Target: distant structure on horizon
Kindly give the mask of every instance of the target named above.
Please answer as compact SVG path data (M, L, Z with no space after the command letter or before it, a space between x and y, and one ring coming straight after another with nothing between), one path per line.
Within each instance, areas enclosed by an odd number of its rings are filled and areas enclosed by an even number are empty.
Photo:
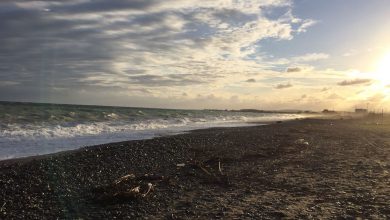
M326 109L325 108L322 112L322 113L327 114L335 114L336 112L337 111Z
M364 114L368 113L368 109L358 108L356 108L355 111L355 113Z
M333 110L324 109L322 112L324 114L336 114L337 112Z

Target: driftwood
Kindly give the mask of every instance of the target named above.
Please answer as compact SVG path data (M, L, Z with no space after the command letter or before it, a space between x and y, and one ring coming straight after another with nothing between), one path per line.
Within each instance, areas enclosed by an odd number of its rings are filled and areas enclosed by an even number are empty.
M134 179L135 177L135 175L133 174L129 174L124 176L123 176L119 178L112 183L117 184L118 184L129 179Z
M117 200L138 199L147 197L154 189L155 185L159 182L166 180L167 179L163 176L151 174L146 174L142 176L137 176L133 174L127 174L115 180L110 184L94 188L93 191L97 200L101 202L112 202Z
M221 163L220 159L218 162L218 169L221 175L223 175L222 170Z
M146 174L143 176L137 177L136 180L147 181L151 181L160 182L166 179L164 176L152 174Z
M113 194L112 193L112 197L117 198L130 198L128 199L134 198L143 198L147 196L154 188L153 184L152 183L148 183L144 186L137 186L127 191L120 191Z
M213 176L209 171L200 164L197 165L198 167L199 168L203 171L208 175Z
M93 189L93 192L96 200L100 202L117 202L121 200L128 200L141 199L147 197L154 189L158 183L165 182L172 185L176 185L171 183L172 179L171 178L167 178L161 175L152 174L148 174L137 176L131 173L116 179L110 184L97 187ZM198 175L205 183L222 185L223 186L229 186L230 182L227 176L223 173L221 159L219 158L214 158L203 162L196 161L191 161L187 164L179 164L178 168L184 169L191 168L196 170L200 170L202 175Z
M143 197L145 197L153 190L153 186L154 187L152 183L148 183L147 185L148 187L146 192L140 195Z
M6 202L4 202L0 209L0 213L1 212L5 211L5 208Z
M195 161L192 162L191 165L194 168L196 168L201 170L207 175L203 177L205 183L210 183L217 184L225 186L229 186L230 184L230 182L228 178L222 171L222 167L220 159L218 159L218 165L217 169L206 169L205 164L205 162L199 162ZM216 160L208 160L209 161L205 161L209 163L211 162L214 162Z

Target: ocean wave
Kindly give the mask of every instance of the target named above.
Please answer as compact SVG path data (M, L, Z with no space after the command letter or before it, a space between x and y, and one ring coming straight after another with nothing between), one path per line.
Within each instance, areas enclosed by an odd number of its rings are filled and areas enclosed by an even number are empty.
M0 159L52 153L92 145L121 141L152 138L161 135L174 134L200 128L234 126L241 126L248 125L248 122L286 120L305 116L302 115L290 114L252 113L218 111L200 110L171 110L103 107L67 106L58 105L55 109L50 106L32 105L27 109L24 105L20 107L11 105L0 110Z
M296 115L281 115L273 115L256 117L238 116L212 116L201 118L191 118L187 117L168 119L158 119L139 121L110 121L82 123L72 122L53 125L49 123L33 124L1 124L0 137L3 138L16 140L22 138L33 138L31 139L44 138L50 139L57 138L64 138L83 136L98 135L104 133L129 132L162 129L181 127L187 128L207 126L207 127L221 125L219 124L232 125L235 123L243 123L259 121L265 121L289 119L295 117L300 117ZM110 113L109 112L108 117L118 117L116 114Z

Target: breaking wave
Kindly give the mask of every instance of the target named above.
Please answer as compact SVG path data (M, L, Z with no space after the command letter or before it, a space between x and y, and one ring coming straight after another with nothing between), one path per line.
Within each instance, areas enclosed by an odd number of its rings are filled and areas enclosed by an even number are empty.
M0 159L4 159L52 153L65 150L76 149L80 147L113 142L152 138L157 136L174 134L200 128L238 126L248 126L248 122L285 120L303 117L304 115L290 114L238 112L203 110L176 110L158 109L88 106L37 104L5 103L0 103Z

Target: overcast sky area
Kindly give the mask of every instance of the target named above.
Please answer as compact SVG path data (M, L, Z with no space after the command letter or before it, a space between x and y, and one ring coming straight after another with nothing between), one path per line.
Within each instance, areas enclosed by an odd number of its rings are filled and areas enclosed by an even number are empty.
M390 1L383 0L176 0L71 0L67 1L0 1L0 100L63 103L198 109L208 108L231 109L251 108L262 109L302 109L321 110L325 108L340 110L350 110L356 107L364 107L368 103L374 108L390 108L390 77L378 72L378 63L386 54L390 54Z

